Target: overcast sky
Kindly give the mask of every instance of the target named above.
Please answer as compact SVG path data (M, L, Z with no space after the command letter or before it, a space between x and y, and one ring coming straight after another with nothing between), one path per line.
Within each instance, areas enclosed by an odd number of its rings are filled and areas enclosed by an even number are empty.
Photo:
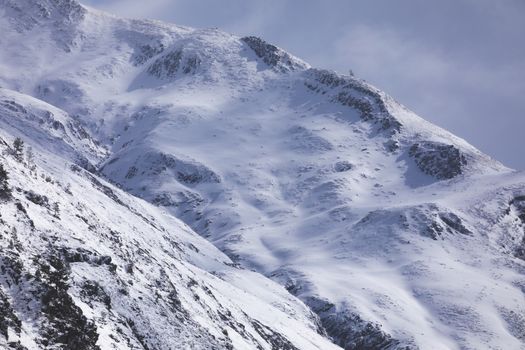
M346 74L350 69L359 77L371 82L423 117L461 136L483 151L513 168L525 170L525 0L355 0L147 0L83 0L85 4L122 16L152 18L195 27L218 27L226 31L240 35L254 34L289 51L317 67L332 69Z

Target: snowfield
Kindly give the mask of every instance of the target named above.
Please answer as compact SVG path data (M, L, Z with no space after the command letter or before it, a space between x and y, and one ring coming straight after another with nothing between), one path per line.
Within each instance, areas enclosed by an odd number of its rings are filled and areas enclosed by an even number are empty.
M12 196L0 204L2 231L0 238L0 347L118 349L525 349L525 174L509 169L458 137L422 119L362 79L312 67L300 59L256 37L241 38L215 29L196 29L152 21L123 19L80 5L73 0L0 0L0 63L0 161L8 172ZM11 145L16 136L33 148L35 159L17 160Z

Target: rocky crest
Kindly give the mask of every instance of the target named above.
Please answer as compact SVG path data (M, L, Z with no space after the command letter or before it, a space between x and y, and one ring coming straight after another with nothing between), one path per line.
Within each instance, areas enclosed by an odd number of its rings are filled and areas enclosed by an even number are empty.
M379 130L395 134L400 132L402 125L396 118L389 113L381 95L373 89L357 79L349 77L344 77L327 70L312 69L308 72L312 79L305 83L306 87L313 91L324 95L328 94L332 101L357 110L363 120L372 122L378 125Z
M299 69L303 69L307 66L283 50L271 44L256 36L247 36L240 39L253 50L257 57L258 57L267 65L273 69L282 72L293 71Z

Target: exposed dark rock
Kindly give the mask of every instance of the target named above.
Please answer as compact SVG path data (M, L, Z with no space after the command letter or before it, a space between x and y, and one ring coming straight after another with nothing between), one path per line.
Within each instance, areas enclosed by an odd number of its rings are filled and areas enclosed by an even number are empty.
M140 65L144 63L155 56L162 53L166 49L163 43L157 40L158 41L150 41L149 43L139 46L137 51L133 57L133 63L136 65Z
M8 343L9 349L16 350L28 350L27 348L20 343L20 341L16 341L18 342L10 342Z
M451 212L443 212L439 214L440 219L451 229L462 234L468 235L472 235L471 231L465 227L461 219L455 214Z
M18 211L23 214L23 215L29 224L31 228L35 228L33 220L30 218L24 206L21 202L17 200L15 203L15 205Z
M182 73L185 74L190 74L195 73L201 63L201 59L194 54L186 54L183 49L177 49L162 56L157 59L148 67L147 72L152 75L158 78L173 78Z
M336 344L346 349L359 350L381 350L418 349L411 345L404 344L383 331L379 325L368 322L364 320L358 315L346 310L338 310L334 304L319 298L311 297L306 300L307 305L320 317L323 327Z
M324 336L330 337L334 343L345 349L379 350L388 349L417 349L404 344L398 340L394 339L389 335L382 331L380 326L363 320L359 315L353 313L348 310L339 310L336 305L323 298L317 297L310 296L302 298L305 303L313 312L319 316L318 333ZM277 270L270 276L275 280L284 285L289 292L293 295L298 296L309 289L308 285L297 272L288 270Z
M177 206L179 202L174 201L172 195L167 192L163 192L158 194L153 198L152 203L158 206L166 206L164 207Z
M65 129L64 125L60 122L56 120L52 122L52 127L54 130L58 130L64 133L65 133Z
M24 193L27 199L37 205L42 206L46 208L49 208L49 201L48 197L44 195L40 195L32 191L25 191Z
M444 228L438 222L434 221L430 221L423 231L423 235L428 236L433 239L436 240L441 236L444 231Z
M178 172L177 174L177 178L180 182L188 184L196 184L202 182L204 178L201 174L197 173L188 173Z
M94 143L96 143L96 142L92 137L90 134L79 121L75 120L74 121L70 121L67 123L68 127L68 128L78 139L83 140L88 140Z
M88 159L83 156L79 155L76 160L75 163L83 169L93 174L97 174L97 169Z
M350 162L346 161L338 161L334 166L334 170L337 172L345 172L352 169L353 167L353 166Z
M80 293L82 297L84 297L88 304L94 301L103 303L108 309L111 309L111 299L102 286L98 282L94 281L86 281L82 284Z
M187 185L196 185L202 183L220 183L221 181L220 177L214 172L206 166L195 161L183 160L171 155L162 153L149 153L144 156L140 168L146 170L141 173L141 175L151 175L156 176L166 172L171 172L181 182Z
M473 234L466 226L461 218L454 213L443 208L441 208L434 204L424 204L410 209L406 214L402 214L403 229L418 231L423 235L431 238L435 240L444 239L444 234L456 234L471 235ZM407 221L407 216L410 216L411 220ZM408 222L412 223L409 226Z
M400 148L400 144L398 140L390 140L385 143L385 145L386 149L391 152L395 152L396 151Z
M182 304L177 292L177 291L173 286L173 289L168 293L167 298L169 303L172 307L174 309L180 312L182 312L185 310L182 308Z
M310 79L305 82L306 87L317 93L325 94L329 93L332 101L350 107L359 111L362 119L378 125L380 131L388 131L393 134L400 132L402 126L400 122L390 114L383 99L379 93L375 91L364 83L354 78L341 76L334 72L325 70L313 69L309 69L309 75Z
M26 114L29 112L23 106L19 104L14 101L8 100L1 100L0 103L0 107L4 108L12 112Z
M420 170L426 174L434 177L440 180L452 179L458 175L462 174L464 166L467 164L467 159L463 153L455 146L431 141L423 141L413 144L409 151L409 155L413 158Z
M281 334L270 329L270 328L255 320L252 320L252 324L257 333L272 346L272 350L299 350Z
M112 263L112 259L110 256L100 255L98 253L92 252L82 248L70 249L72 248L63 247L58 249L66 263L77 263L82 262L87 263L94 266L100 266L105 265L109 266L110 270L113 270L117 267Z
M244 42L253 50L257 57L261 58L263 62L272 68L282 72L292 71L300 67L299 66L288 53L273 45L268 43L260 38L255 36L247 36L240 39Z

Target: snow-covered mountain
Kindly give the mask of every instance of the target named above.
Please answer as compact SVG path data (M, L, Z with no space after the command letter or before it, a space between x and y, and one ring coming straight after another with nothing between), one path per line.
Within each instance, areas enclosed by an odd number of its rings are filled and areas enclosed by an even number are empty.
M34 160L17 161L9 144L13 135L2 130L0 163L9 171L9 183L12 193L11 198L3 198L0 206L2 230L0 241L0 348L33 349L41 348L92 349L217 349L250 348L273 349L320 348L337 349L323 335L317 318L307 307L281 287L259 274L239 268L226 256L180 221L158 209L121 191L78 166L39 148ZM21 115L10 115L14 119Z
M2 217L0 295L0 346L78 348L215 349L525 349L525 174L508 169L459 138L423 120L379 90L360 79L316 68L255 36L242 38L214 29L195 29L153 21L123 19L82 6L73 0L0 0L0 124L4 167L8 172L12 196L0 204ZM10 145L16 136L32 147L36 158L22 164Z

